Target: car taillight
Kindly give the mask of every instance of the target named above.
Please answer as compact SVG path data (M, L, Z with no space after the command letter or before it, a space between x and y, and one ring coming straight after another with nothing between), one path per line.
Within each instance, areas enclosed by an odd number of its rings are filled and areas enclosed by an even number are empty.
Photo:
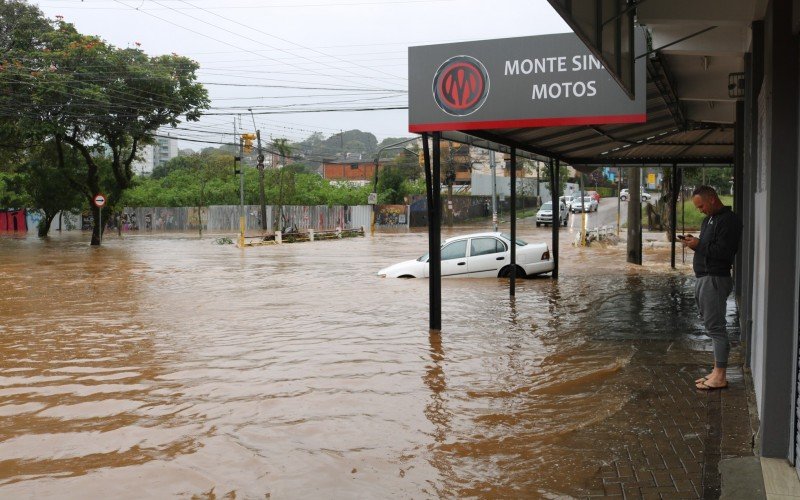
M542 255L541 260L550 260L550 253L548 248Z

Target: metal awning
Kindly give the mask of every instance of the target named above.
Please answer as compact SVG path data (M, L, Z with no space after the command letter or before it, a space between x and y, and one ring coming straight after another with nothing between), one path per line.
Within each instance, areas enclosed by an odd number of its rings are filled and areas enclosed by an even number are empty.
M734 157L734 128L732 124L700 123L687 120L671 83L672 79L662 58L658 56L647 58L647 119L645 123L611 125L591 125L533 128L498 129L489 131L442 132L441 138L507 153L514 147L520 157L543 161L553 158L576 167L677 164L684 165L731 165Z

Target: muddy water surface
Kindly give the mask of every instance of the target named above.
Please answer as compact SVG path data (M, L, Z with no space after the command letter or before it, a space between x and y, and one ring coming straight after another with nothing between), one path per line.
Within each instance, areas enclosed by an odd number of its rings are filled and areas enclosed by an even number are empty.
M413 233L246 249L218 245L192 235L108 238L102 248L88 248L84 235L56 235L48 241L0 237L0 497L119 498L181 496L255 498L361 497L546 496L577 493L598 464L563 445L562 437L617 411L629 397L614 380L636 352L634 345L618 340L639 333L667 337L682 323L681 306L691 295L685 273L669 272L663 252L640 271L624 264L624 247L578 250L563 244L561 280L537 279L519 281L516 300L509 300L506 280L444 280L443 285L443 332L433 335L427 331L427 280L382 280L374 274L380 267L425 253L427 234ZM523 226L521 237L548 242L549 232Z

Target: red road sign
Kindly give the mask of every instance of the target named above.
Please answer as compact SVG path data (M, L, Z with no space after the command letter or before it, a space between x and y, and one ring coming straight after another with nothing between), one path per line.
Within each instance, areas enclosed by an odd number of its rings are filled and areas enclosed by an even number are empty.
M96 207L101 208L106 204L106 199L105 195L99 193L99 194L95 195L93 201Z

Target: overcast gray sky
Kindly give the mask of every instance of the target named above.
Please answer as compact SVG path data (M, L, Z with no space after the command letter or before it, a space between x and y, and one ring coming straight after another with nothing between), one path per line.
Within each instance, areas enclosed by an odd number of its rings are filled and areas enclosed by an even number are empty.
M544 0L42 0L35 2L49 18L61 15L84 33L96 35L118 47L138 46L150 55L173 53L188 56L200 63L199 80L207 85L213 106L200 122L181 125L181 130L172 132L180 137L213 142L231 142L234 118L239 114L245 131L254 131L253 118L247 108L253 109L255 122L264 137L284 137L296 142L319 130L326 136L353 128L374 133L380 140L386 137L409 136L407 110L348 111L280 114L257 114L271 111L399 107L407 105L407 47L418 45L565 32L572 31ZM181 141L181 147L202 148L204 144Z

